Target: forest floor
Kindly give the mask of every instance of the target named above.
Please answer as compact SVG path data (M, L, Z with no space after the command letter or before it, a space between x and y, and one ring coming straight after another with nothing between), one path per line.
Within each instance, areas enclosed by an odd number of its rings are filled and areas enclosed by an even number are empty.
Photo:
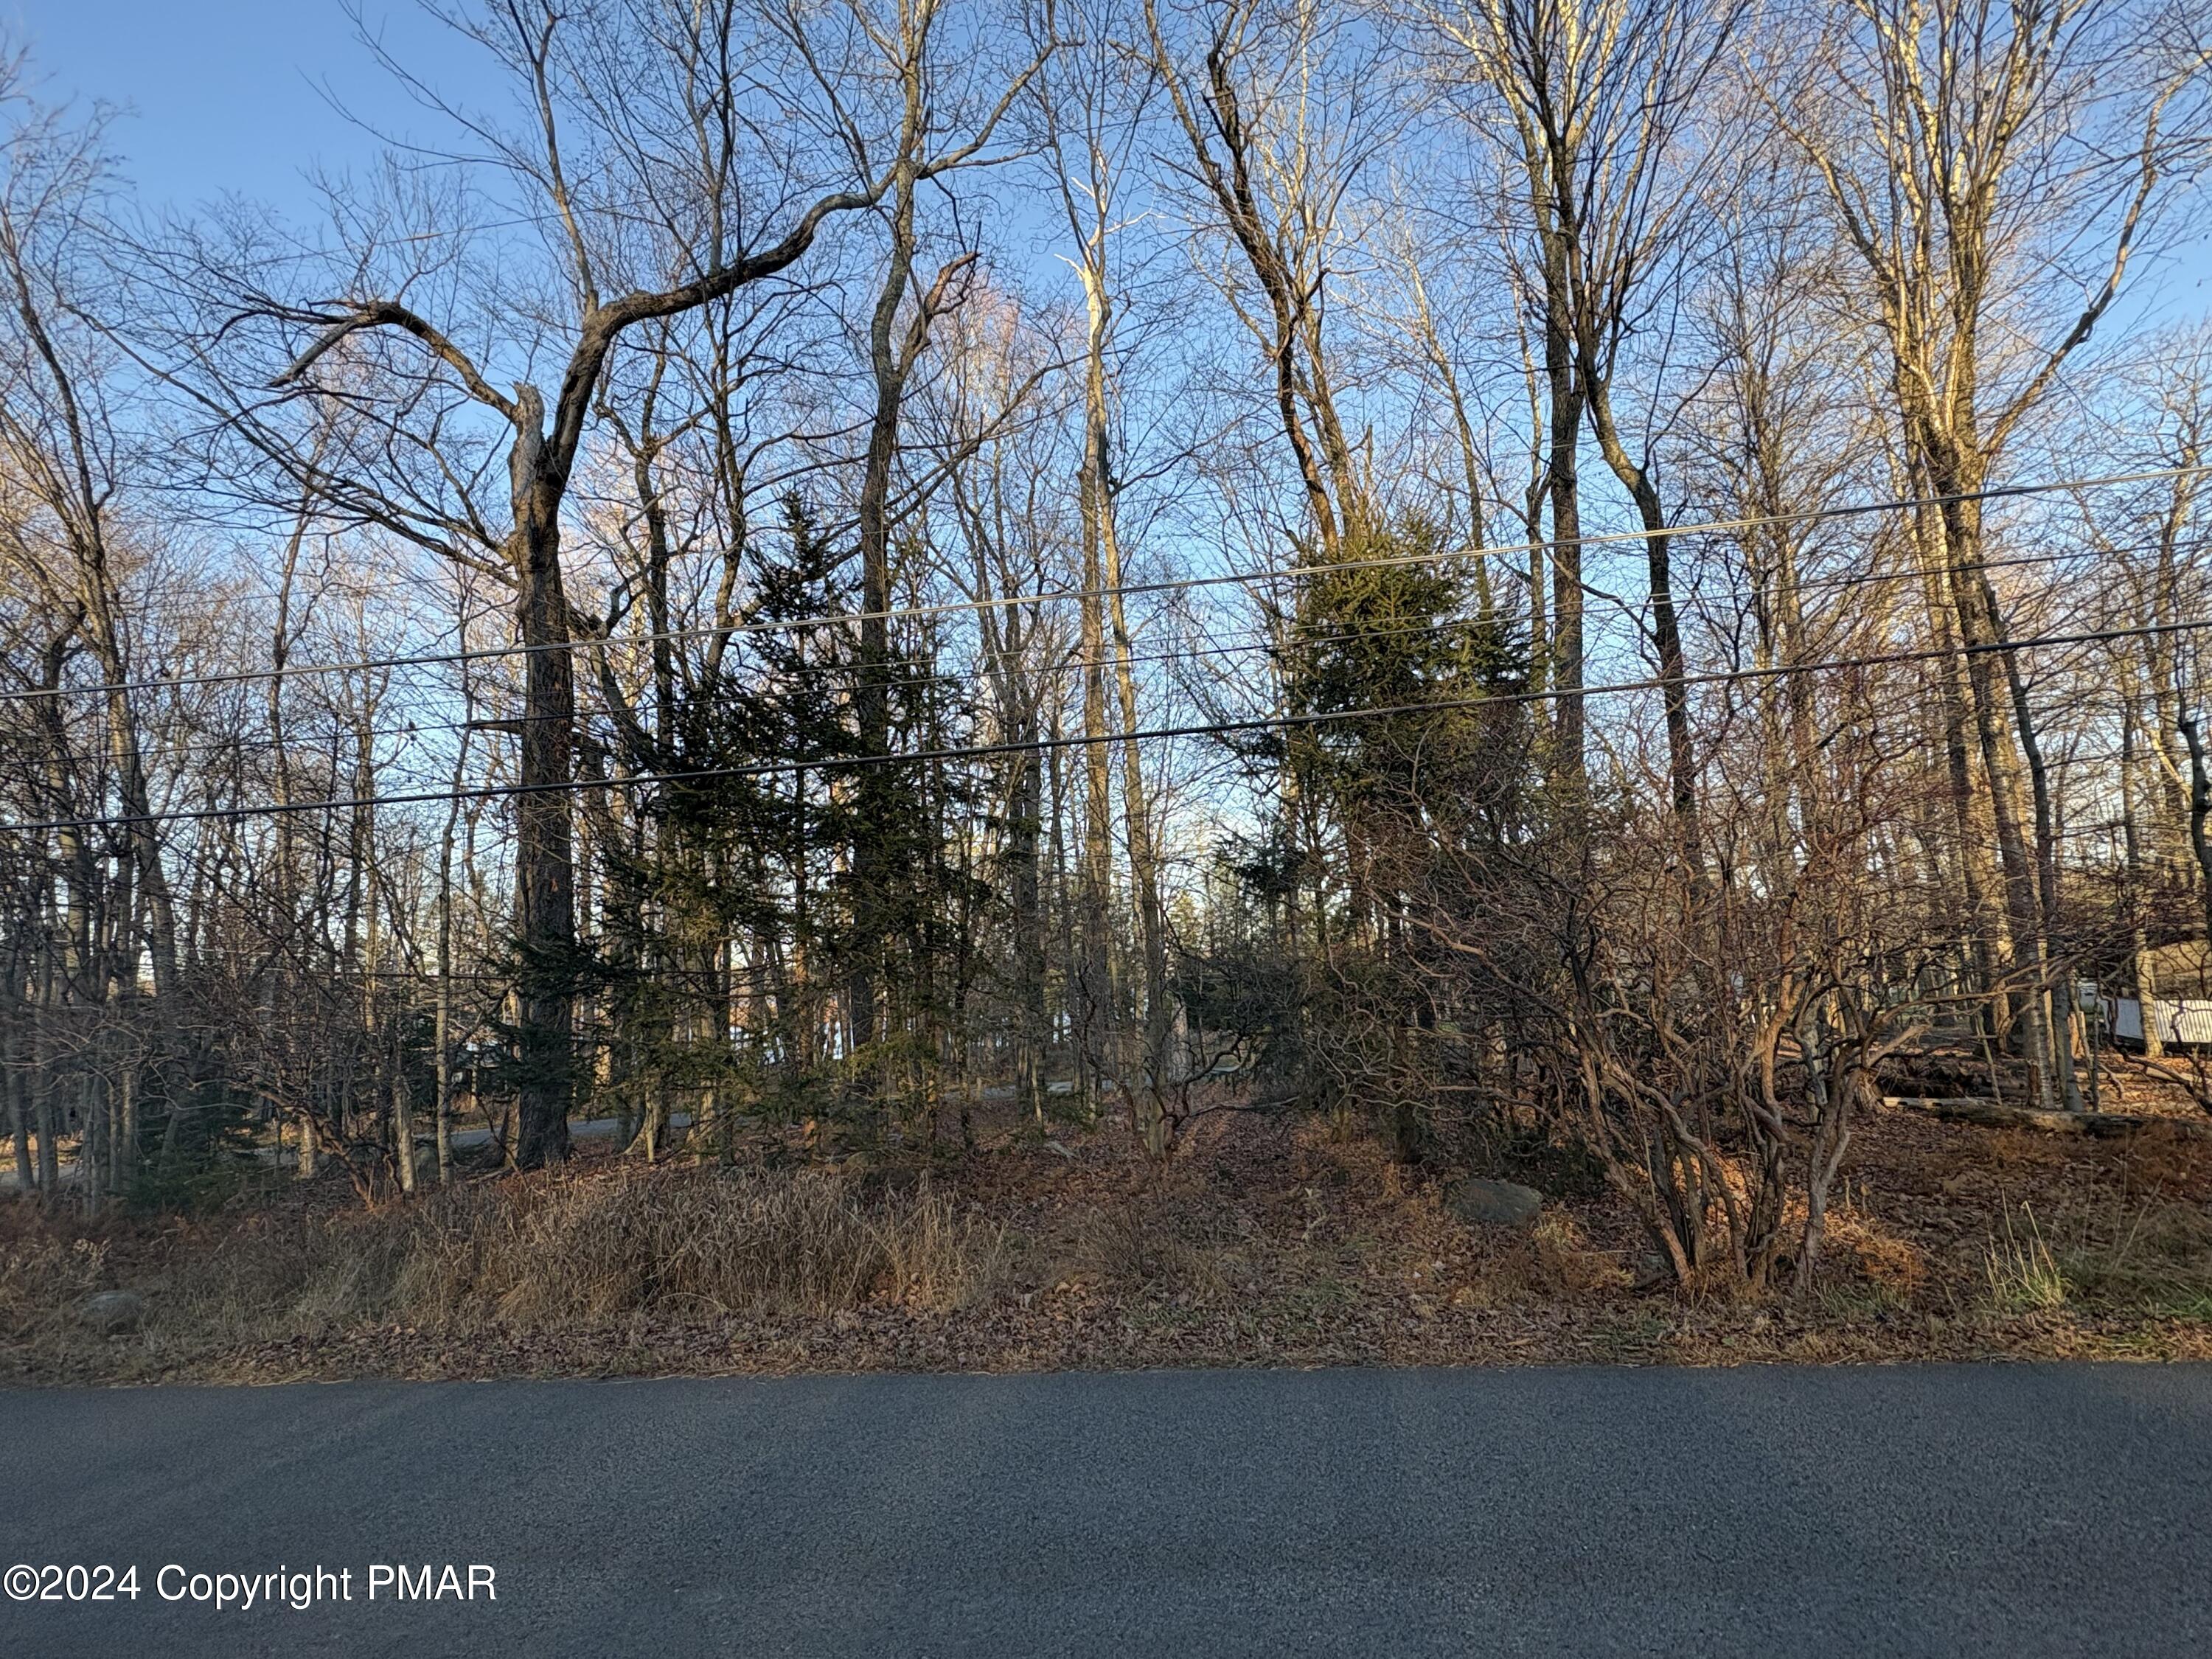
M1838 1185L1818 1282L1807 1297L1695 1295L1668 1285L1627 1208L1571 1161L1486 1170L1547 1188L1547 1202L1532 1230L1470 1224L1453 1217L1447 1194L1468 1170L1398 1167L1367 1137L1310 1117L1223 1111L1194 1124L1164 1168L1145 1160L1124 1129L1007 1121L957 1140L821 1162L782 1142L750 1148L749 1163L638 1165L596 1144L558 1175L478 1176L423 1200L364 1210L339 1178L249 1194L211 1216L62 1220L23 1199L0 1201L0 1382L96 1382L945 1370L988 1371L1222 1365L1858 1362L2001 1358L2212 1358L2212 1141L2157 1129L2108 1140L1951 1123L1891 1106L1859 1124ZM132 1291L104 1322L86 1316L100 1291Z

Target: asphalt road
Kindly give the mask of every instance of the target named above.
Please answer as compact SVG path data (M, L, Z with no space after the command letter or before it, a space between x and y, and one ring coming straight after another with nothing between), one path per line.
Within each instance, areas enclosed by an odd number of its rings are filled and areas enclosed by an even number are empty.
M2212 1367L2008 1367L1844 1370L1181 1373L0 1392L0 1564L137 1564L140 1596L106 1604L0 1601L0 1654L34 1656L446 1655L2203 1655L2212 1648ZM168 1563L191 1572L349 1569L354 1600L240 1608L161 1599L155 1580ZM496 1601L367 1600L370 1565L494 1567Z

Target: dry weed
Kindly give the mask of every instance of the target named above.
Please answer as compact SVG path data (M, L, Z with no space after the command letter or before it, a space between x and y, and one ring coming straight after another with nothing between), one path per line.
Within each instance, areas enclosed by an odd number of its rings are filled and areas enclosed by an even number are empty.
M179 1252L160 1282L149 1285L150 1338L172 1351L252 1345L385 1323L451 1331L586 1328L634 1315L830 1314L876 1301L939 1312L974 1303L995 1282L1003 1247L997 1230L961 1215L927 1186L862 1201L833 1174L809 1171L793 1176L643 1173L486 1187L433 1195L422 1205L241 1226L209 1246ZM11 1340L62 1332L70 1305L101 1279L100 1247L35 1237L0 1247L0 1328Z
M1212 1256L1202 1241L1193 1240L1166 1206L1140 1204L1133 1199L1089 1209L1078 1218L1073 1232L1077 1271L1094 1273L1107 1282L1133 1287L1211 1281L1219 1277Z
M485 1320L517 1328L603 1322L631 1313L830 1313L878 1300L938 1311L971 1303L994 1278L1000 1247L996 1231L961 1218L928 1186L862 1202L833 1173L810 1170L793 1175L639 1176L553 1183L497 1196L426 1227L398 1278L398 1302L427 1320L462 1324Z
M106 1246L85 1237L66 1242L33 1232L0 1240L0 1340L27 1345L51 1334L71 1318L76 1303L103 1285L106 1275Z
M2212 1218L2200 1206L2181 1204L2147 1205L2114 1234L2061 1249L2057 1259L2069 1285L2087 1300L2198 1320L2212 1320Z
M2021 1225L2015 1225L2010 1206L2003 1212L2000 1235L1992 1235L1985 1249L1985 1271L1992 1303L1999 1310L2010 1313L2045 1311L2060 1307L2067 1298L2067 1283L2027 1205L2021 1205Z
M1547 1206L1528 1234L1504 1246L1477 1282L1462 1287L1454 1297L1455 1305L1486 1307L1513 1303L1568 1298L1626 1286L1632 1277L1612 1254L1593 1249L1572 1215L1555 1206Z
M1583 1230L1571 1214L1553 1205L1541 1212L1530 1236L1531 1250L1538 1267L1540 1282L1564 1293L1579 1295L1627 1285L1632 1276L1612 1255L1592 1249Z
M1922 1249L1862 1209L1838 1209L1829 1216L1825 1241L1832 1258L1847 1261L1863 1280L1904 1299L1918 1289L1928 1277L1928 1262Z
M2212 1149L2201 1140L2189 1139L2159 1126L2128 1138L2123 1161L2123 1179L2132 1190L2177 1197L2200 1188L2212 1163Z

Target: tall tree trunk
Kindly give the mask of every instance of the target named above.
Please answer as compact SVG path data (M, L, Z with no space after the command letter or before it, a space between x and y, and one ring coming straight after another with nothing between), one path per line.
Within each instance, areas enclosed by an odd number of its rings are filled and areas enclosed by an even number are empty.
M1553 738L1553 778L1571 816L1587 793L1583 696L1583 607L1578 461L1583 407L1581 383L1574 366L1569 316L1567 252L1564 234L1550 229L1543 236L1545 295L1544 369L1548 400L1548 439L1545 484L1552 518L1547 554L1552 594L1548 682L1556 693Z
M1090 321L1086 378L1086 444L1083 490L1086 571L1096 560L1101 568L1111 619L1114 666L1124 738L1139 730L1115 500L1105 352L1111 312L1102 261L1086 266L1084 274ZM1164 1101L1172 1015L1168 991L1164 924L1141 753L1135 741L1124 741L1122 748L1125 838L1136 906L1145 995L1143 1065L1144 1078L1137 1128L1156 1157L1167 1150ZM1093 689L1097 675L1097 617L1085 615L1086 674L1086 735L1091 735ZM1094 738L1089 746L1094 811L1105 805L1104 745Z
M451 1128L454 1081L453 1044L453 865L460 805L459 784L463 763L457 761L454 794L441 842L435 919L436 980L434 1029L435 1094L434 1131L437 1180L441 1186L450 1182L452 1173Z
M400 1034L399 1011L395 1007L392 1018L392 1039L390 1046L389 1078L394 1153L401 1190L410 1197L416 1193L417 1182L416 1129L411 1089L406 1076Z
M1986 779L2012 935L2014 966L2029 975L2020 1005L2022 1058L2027 1061L2036 1105L2052 1105L2057 1089L2050 1018L2044 919L2036 865L2021 824L2021 768L2014 732L2006 717L2008 701L1996 683L2003 664L1991 660L2002 648L2001 629L1981 567L1979 503L1965 498L1978 487L1979 477L1965 475L1953 458L1929 455L1929 474L1942 501L1937 516L1943 534L1951 598L1958 618L1975 732Z
M1109 917L1112 888L1110 755L1107 744L1107 667L1103 588L1115 579L1109 572L1111 502L1110 457L1103 355L1111 313L1098 273L1088 264L1082 270L1088 310L1084 445L1079 486L1082 541L1082 595L1079 621L1085 791L1080 886L1079 1038L1092 1070L1103 1066L1127 1085L1130 1066L1118 1050L1120 1014Z
M27 1193L36 1186L31 1149L33 1081L35 1070L32 1030L37 1016L27 997L21 1007L23 1028L20 1035L11 1033L8 1069L11 1140L17 1188Z
M2137 702L2131 676L2123 670L2122 739L2120 776L2124 860L2125 902L2130 928L2131 981L2139 1008L2144 1057L2154 1060L2163 1056L2163 1041L2154 1011L2158 991L2154 962L2148 951L2143 915L2145 899L2143 863L2136 805L2136 793Z
M1018 1103L1040 1121L1044 1115L1046 1058L1048 1036L1047 1006L1047 920L1042 896L1041 826L1042 811L1043 769L1042 754L1035 750L1018 757L1011 805L1008 858L1012 866L1011 903L1015 948L1015 1000L1018 1010L1016 1084ZM1026 733L1032 742L1036 735L1033 720Z
M58 1139L60 1115L57 1104L58 1079L53 1041L61 1017L52 945L40 951L37 1006L40 1017L34 1028L32 1073L35 1082L37 1184L50 1206L57 1200L59 1184Z
M518 1065L519 1122L515 1162L525 1170L563 1162L570 1151L568 1121L574 1097L574 978L577 966L572 785L575 698L569 624L561 567L558 515L562 494L543 440L543 401L533 387L520 387L513 457L514 525L507 547L514 579L516 629L526 651L524 704L517 795Z
M1656 650L1668 744L1670 789L1684 869L1694 875L1702 870L1702 838L1698 830L1695 759L1689 720L1685 660L1673 588L1670 544L1663 505L1648 469L1630 455L1613 421L1609 392L1586 364L1583 370L1595 432L1606 460L1634 502L1645 537L1652 638Z
M896 1028L888 1006L879 1024L877 1003L889 989L887 954L891 940L890 893L902 875L887 838L901 809L895 769L884 763L890 754L890 495L904 393L936 317L951 302L955 284L975 256L961 255L939 270L927 293L915 292L915 209L922 94L918 82L909 82L905 147L891 182L890 256L871 319L868 349L875 394L858 504L858 539L862 573L860 676L856 697L861 754L871 762L861 768L854 856L854 957L849 978L850 1020L857 1048Z
M2212 940L2212 828L2207 825L2212 819L2212 765L2208 764L2204 744L2195 713L2185 708L2179 717L2178 727L2187 748L2191 781L2188 829L2200 879L2200 890L2209 940Z
M912 185L902 174L893 213L890 258L872 318L869 347L875 398L865 453L858 513L859 551L862 571L860 677L855 696L860 753L866 757L857 784L859 806L854 854L853 955L849 970L848 1016L855 1050L875 1042L878 986L888 933L885 885L896 878L883 843L896 805L890 767L883 763L890 752L889 611L891 606L889 504L905 377L894 337L897 318L911 286L914 231Z

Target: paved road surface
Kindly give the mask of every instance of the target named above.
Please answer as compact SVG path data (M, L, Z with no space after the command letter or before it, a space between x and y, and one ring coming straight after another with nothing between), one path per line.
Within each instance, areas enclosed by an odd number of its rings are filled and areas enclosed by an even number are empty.
M0 1654L36 1656L443 1655L858 1656L1562 1655L2205 1655L2212 1644L2212 1368L2015 1367L1831 1370L1211 1373L307 1387L260 1390L0 1391L0 1563L137 1562L143 1591L135 1604L0 1604ZM226 1610L158 1599L155 1570L259 1571L321 1563L353 1571L354 1601ZM365 1600L368 1565L491 1565L498 1601L420 1605Z

